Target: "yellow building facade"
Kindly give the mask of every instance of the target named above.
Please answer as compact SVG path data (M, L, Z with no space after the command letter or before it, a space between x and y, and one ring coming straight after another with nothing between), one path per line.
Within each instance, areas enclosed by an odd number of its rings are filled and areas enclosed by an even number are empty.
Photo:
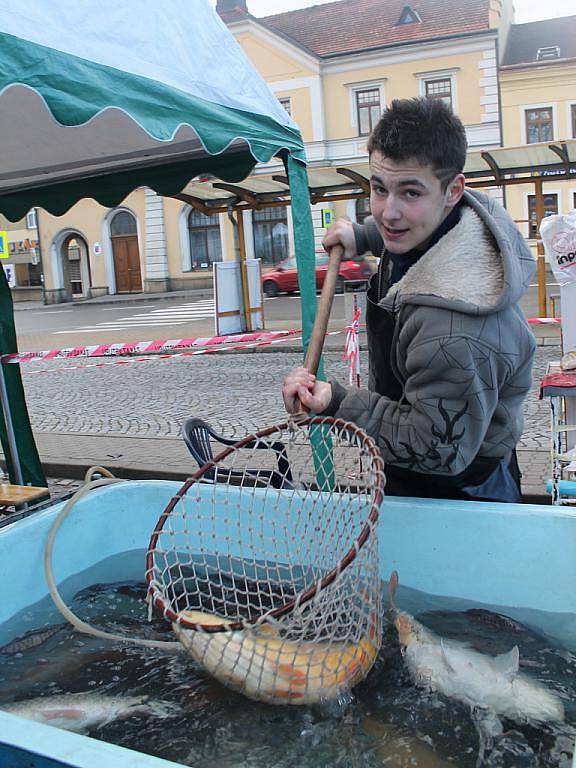
M250 16L247 0L218 0L217 10L246 53L303 132L310 167L344 167L367 161L366 139L381 112L392 99L423 95L446 100L464 121L471 150L526 142L521 126L523 109L552 100L558 136L569 129L572 102L576 103L574 71L568 66L544 77L544 69L506 67L504 57L514 34L511 0L492 0L481 8L476 0L456 0L448 15L432 0L422 0L416 5L375 4L364 0L349 0L259 19ZM35 257L43 272L45 300L49 303L106 294L168 291L212 285L212 263L236 257L235 227L224 213L209 217L176 199L160 198L150 189L133 191L119 208L107 210L92 200L83 200L59 218L38 210ZM273 208L244 213L247 258L259 258L264 269L293 254L290 208ZM334 203L333 213L361 221L368 211L367 200ZM515 218L528 218L526 195L519 187L505 196ZM316 248L321 251L322 212L328 205L313 206ZM257 168L255 173L284 172L280 163ZM15 294L27 287L24 270L17 278ZM568 184L561 194L562 207L570 201Z
M576 138L576 16L548 20L515 26L512 30L499 74L502 106L504 145L511 146L549 144ZM506 194L506 206L534 249L537 238L535 191L533 184L510 186ZM541 176L535 167L534 176L544 178L544 214L565 213L576 207L576 167L570 169L573 181L555 181L552 174Z
M8 283L12 289L21 286L16 296L22 300L36 297L42 284L42 266L40 262L40 252L37 239L36 213L33 209L24 219L13 223L0 214L0 233L5 233L7 246L6 251L2 247L0 255L0 264L4 267Z

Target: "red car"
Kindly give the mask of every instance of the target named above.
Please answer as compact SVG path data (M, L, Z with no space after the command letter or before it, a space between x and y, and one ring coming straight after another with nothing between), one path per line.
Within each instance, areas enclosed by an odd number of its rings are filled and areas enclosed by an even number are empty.
M291 293L299 290L296 259L290 258L277 264L274 269L263 275L263 290L266 297L276 297L280 292ZM346 260L341 263L336 288L336 293L342 293L344 289L344 282L350 280L367 280L372 274L372 269L366 260L356 261ZM328 254L316 254L316 289L322 289L328 266Z

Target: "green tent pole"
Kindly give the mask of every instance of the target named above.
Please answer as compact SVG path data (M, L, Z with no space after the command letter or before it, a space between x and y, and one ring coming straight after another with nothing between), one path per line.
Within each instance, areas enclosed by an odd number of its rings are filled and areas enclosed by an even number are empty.
M3 426L6 434L6 441L15 482L19 485L24 485L23 477L17 449L16 438L10 410L8 394L4 374L4 365L0 363L0 407L4 422Z
M315 317L317 305L314 250L315 252L314 232L310 206L309 188L306 167L289 154L286 162L290 188L293 225L301 306L304 356L309 344ZM323 360L319 363L318 375L323 379Z
M304 356L309 344L317 308L315 265L314 233L311 212L307 172L305 166L288 154L287 167L290 187L292 212L301 304ZM335 477L332 456L332 444L328 428L314 425L311 429L310 440L314 449L313 453L318 486L321 491L331 491L335 486ZM318 367L317 376L325 380L322 357Z
M0 422L0 437L11 482L18 484L27 484L46 487L47 485L33 436L29 420L19 364L0 364L2 372L0 379L0 395L2 406ZM12 298L4 270L0 266L0 355L18 352L14 322Z

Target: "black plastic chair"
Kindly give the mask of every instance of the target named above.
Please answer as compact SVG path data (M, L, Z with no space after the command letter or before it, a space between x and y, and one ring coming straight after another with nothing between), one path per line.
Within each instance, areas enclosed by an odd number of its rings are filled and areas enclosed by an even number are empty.
M256 468L243 470L234 470L218 467L217 476L219 480L227 480L233 483L235 479L239 480L244 479L247 473L254 476L256 482L261 481L275 488L292 488L292 476L285 446L281 441L268 442L263 438L248 442L244 447L248 449L253 448L271 450L275 452L278 464L278 470ZM216 433L207 422L198 418L190 418L185 423L182 429L182 435L188 449L200 468L214 459L210 438L217 442L230 446L238 442L238 438L234 439L226 438ZM205 472L204 479L214 480L216 475L216 466Z

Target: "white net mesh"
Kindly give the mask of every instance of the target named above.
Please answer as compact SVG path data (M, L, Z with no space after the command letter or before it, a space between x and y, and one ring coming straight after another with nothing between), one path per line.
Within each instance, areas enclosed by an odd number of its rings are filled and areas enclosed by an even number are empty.
M381 596L378 559L377 518L384 485L383 464L372 441L354 425L332 419L311 418L297 424L281 424L249 437L225 451L191 478L171 501L157 525L150 544L146 569L150 598L170 622L183 645L202 666L223 683L253 698L274 703L306 704L335 698L365 677L376 658L381 642Z

